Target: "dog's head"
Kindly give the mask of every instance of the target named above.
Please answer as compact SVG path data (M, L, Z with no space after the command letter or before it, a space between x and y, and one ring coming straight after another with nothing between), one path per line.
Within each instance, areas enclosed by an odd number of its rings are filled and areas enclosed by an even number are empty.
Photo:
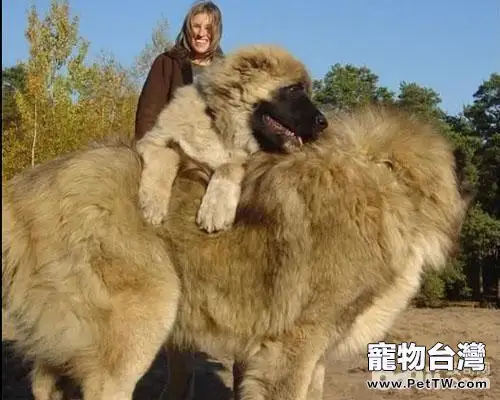
M215 124L219 131L229 132L237 143L248 142L247 148L254 151L259 148L269 151L280 151L291 152L296 150L304 143L315 140L328 125L327 120L311 100L311 79L304 65L281 47L269 45L244 47L215 62L199 80L198 86L214 116Z

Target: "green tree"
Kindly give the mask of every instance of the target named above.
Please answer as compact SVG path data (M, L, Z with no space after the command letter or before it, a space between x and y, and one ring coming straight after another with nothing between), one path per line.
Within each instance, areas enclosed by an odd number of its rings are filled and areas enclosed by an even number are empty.
M472 105L468 106L464 111L465 117L469 119L475 128L475 132L483 138L488 138L493 135L500 133L500 74L496 73L492 73L489 79L483 82L473 96L474 100Z
M475 161L478 167L479 180L478 191L478 200L481 204L483 209L496 218L500 218L500 184L499 180L500 174L500 74L492 73L489 80L483 82L474 94L474 99L473 104L467 107L464 112L464 116L468 119L472 131L479 137L483 139L482 145L476 154Z
M14 130L18 135L21 123L19 112L15 99L16 92L24 92L26 84L26 73L24 64L20 63L11 67L4 68L2 71L2 132L4 133L8 130Z
M378 87L378 76L365 66L361 67L357 67L351 64L343 65L337 63L327 72L323 79L314 81L313 84L313 98L316 103L323 106L349 110L375 102L392 102L394 95L387 87Z
M492 277L486 281L486 284L491 287L498 285L494 278L495 274L497 281L500 280L500 220L483 211L478 203L471 211L466 221L462 232L461 245L464 256L467 262L467 272L470 281L475 290L476 296L482 299L485 294L485 275ZM496 296L500 296L498 292Z
M423 87L414 82L408 83L410 82L403 81L400 85L397 100L397 104L403 108L419 114L420 115L428 118L437 119L444 119L445 113L440 109L439 105L441 102L440 96L437 92L430 88Z
M499 124L500 102L500 80L498 74L491 74L490 79L482 83L474 94L473 104L465 107L462 115L447 119L453 131L455 143L465 151L469 168L469 173L476 188L476 203L465 222L461 238L463 258L469 283L474 289L474 293L476 297L482 298L488 288L498 287L497 291L498 301L500 301L500 196L499 182L500 168L500 139Z
M475 155L475 159L478 167L478 184L477 199L483 209L495 218L500 219L500 133L495 133L490 135L489 139L485 142Z

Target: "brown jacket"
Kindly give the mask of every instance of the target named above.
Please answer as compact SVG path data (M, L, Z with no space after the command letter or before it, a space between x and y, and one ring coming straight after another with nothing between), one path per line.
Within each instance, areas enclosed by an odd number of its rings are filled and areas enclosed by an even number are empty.
M143 86L138 102L136 113L135 128L135 139L138 140L144 136L146 132L153 127L160 112L166 104L170 102L173 93L177 88L186 84L192 83L193 79L191 65L187 51L183 51L182 49L174 48L159 55L154 61Z

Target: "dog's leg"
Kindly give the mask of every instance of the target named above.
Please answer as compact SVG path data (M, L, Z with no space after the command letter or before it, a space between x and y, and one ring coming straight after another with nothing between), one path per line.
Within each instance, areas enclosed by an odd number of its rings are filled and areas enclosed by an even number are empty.
M139 192L139 201L145 220L154 225L161 224L168 211L172 186L178 171L180 156L175 150L169 148L153 146L147 146L143 151L142 156L145 164L142 171Z
M248 157L248 152L239 149L229 150L224 147L223 143L214 137L211 141L180 138L177 143L183 153L197 162L205 165L214 171L198 213L196 221L200 227L208 232L213 232L229 228L233 224L241 190L241 184L244 174L244 165Z
M16 340L16 335L15 331L14 326L9 318L7 311L2 307L2 341L12 341Z
M150 367L162 345L166 342L175 321L180 293L180 283L176 273L162 244L152 232L144 231L142 236L117 240L121 232L110 232L102 246L115 260L124 260L126 255L134 262L127 265L116 264L105 277L111 297L110 313L105 315L106 322L99 331L100 336L97 344L95 362L91 356L86 356L85 363L95 363L88 368L82 384L84 391L84 400L131 400L137 383ZM146 276L143 272L143 267L150 271Z
M248 156L246 152L242 150L228 151L220 140L210 132L204 134L200 130L197 135L190 134L179 137L170 137L168 142L173 146L178 147L177 151L166 149L166 134L168 130L156 128L146 134L144 138L137 143L137 148L145 163L141 180L140 197L145 218L154 225L161 224L163 217L167 214L171 188L177 172L181 153L214 171L214 175L209 184L197 217L197 222L199 226L209 232L217 231L230 227L234 221L240 193L240 184L244 174L242 166ZM175 154L169 155L170 151ZM165 160L169 160L168 165Z
M109 306L104 313L97 314L103 320L96 323L95 336L95 348L78 355L79 359L74 361L74 369L78 369L85 400L131 400L137 383L150 367L161 347L167 340L175 321L181 289L179 280L163 241L149 228L141 230L140 234L128 236L112 218L100 232L106 232L99 236L101 249L111 261L107 268L101 268L100 279L105 282L109 298ZM130 218L137 218L138 214L131 210Z
M57 385L58 374L50 368L39 361L35 361L32 372L31 379L33 396L35 400L60 400L64 397L62 391L58 390Z
M84 396L84 400L131 400L137 383L150 367L159 350L164 343L173 324L177 308L177 300L178 294L174 293L177 289L168 290L161 287L151 287L147 293L122 293L114 299L114 311L100 344L100 356L94 368L89 368L88 373L82 384ZM93 362L87 358L86 362Z
M214 170L218 167L230 161L232 155L226 149L221 141L210 131L206 133L193 129L188 133L179 137L176 136L180 127L169 127L161 126L161 122L136 143L136 147L144 162L140 191L140 201L145 219L154 225L159 225L167 214L171 188L177 174L180 157L180 152L199 163L203 164ZM168 120L168 117L160 117L160 120Z
M269 400L273 399L288 400L309 400L309 396L314 396L318 381L322 381L322 373L320 363L328 344L328 335L320 330L313 326L303 326L289 333L278 341L267 341L262 344L260 350L250 357L246 364L243 381L238 389L239 399L244 400ZM317 382L312 382L317 378Z
M322 400L323 398L324 381L325 373L325 368L324 355L316 364L309 385L308 391L307 400Z
M230 228L234 222L241 192L241 183L243 179L245 171L244 166L238 162L224 164L216 169L210 180L198 212L196 222L203 229L210 233Z

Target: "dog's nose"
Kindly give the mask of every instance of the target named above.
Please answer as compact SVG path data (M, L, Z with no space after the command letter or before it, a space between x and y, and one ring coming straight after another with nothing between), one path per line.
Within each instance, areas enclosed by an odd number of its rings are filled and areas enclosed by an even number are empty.
M323 114L321 114L321 113L317 115L315 121L318 126L322 129L324 129L328 126L328 122L326 118Z

